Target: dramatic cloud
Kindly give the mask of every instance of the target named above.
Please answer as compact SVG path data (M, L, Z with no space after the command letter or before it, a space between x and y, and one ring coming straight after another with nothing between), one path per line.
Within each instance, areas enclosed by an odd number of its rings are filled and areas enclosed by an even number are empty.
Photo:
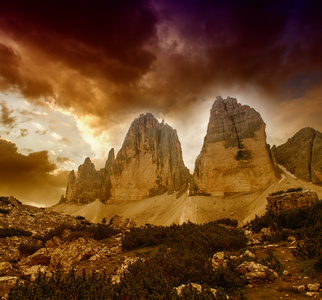
M45 151L31 153L26 156L19 153L15 144L3 139L0 139L0 188L2 195L14 195L24 201L32 201L49 204L55 204L63 193L66 186L67 172L58 172L56 175L57 168L56 164L52 163L49 159L48 153Z
M2 89L17 87L23 95L32 99L43 96L54 105L75 112L78 116L87 115L97 116L98 120L91 126L102 127L112 124L112 114L129 111L152 110L166 113L172 110L182 111L182 105L193 105L204 97L214 96L214 90L222 91L250 85L271 96L275 103L287 87L288 95L295 96L297 87L293 78L301 74L310 82L315 71L314 80L305 87L321 83L322 73L316 72L322 68L321 52L322 42L319 32L322 24L319 14L321 7L320 1L274 1L253 3L234 1L166 1L99 1L94 4L86 1L30 1L14 0L4 4L0 13L0 27L3 33L12 44L19 44L19 50L12 46L1 45L0 52L4 67L0 71L3 78Z
M52 160L61 166L72 168L88 155L99 161L103 161L110 147L119 148L131 121L142 112L150 111L177 129L182 143L184 156L191 168L201 146L212 101L217 95L237 97L240 102L251 105L261 113L267 125L269 143L279 143L302 127L311 126L322 131L320 118L322 73L322 40L321 36L322 20L322 2L315 0L255 1L144 0L96 1L30 0L12 0L2 3L0 13L0 93L14 93L23 98L32 109L16 107L13 112L9 102L0 104L2 130L0 135L17 143L19 135L19 148L29 148L26 141L39 146L39 150L47 150ZM65 121L58 125L57 117L52 117L53 111L72 117L73 121ZM63 162L59 157L71 159Z

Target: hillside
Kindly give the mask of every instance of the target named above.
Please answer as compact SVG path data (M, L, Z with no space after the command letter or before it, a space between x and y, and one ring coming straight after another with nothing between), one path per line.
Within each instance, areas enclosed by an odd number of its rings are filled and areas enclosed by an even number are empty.
M92 222L101 222L102 218L110 219L115 215L119 215L134 220L138 226L148 223L158 225L169 225L173 223L180 224L189 220L196 223L202 223L221 218L232 217L238 220L241 225L252 219L257 215L261 215L265 213L267 201L266 199L270 193L294 187L301 187L304 189L312 189L317 192L320 199L322 198L322 187L297 179L281 166L279 166L282 173L282 178L264 190L260 190L253 193L242 193L223 196L190 196L186 193L177 199L175 194L169 195L165 194L133 202L129 202L109 204L104 204L97 200L87 205L65 204L60 204L48 209L75 216L80 215L85 217Z

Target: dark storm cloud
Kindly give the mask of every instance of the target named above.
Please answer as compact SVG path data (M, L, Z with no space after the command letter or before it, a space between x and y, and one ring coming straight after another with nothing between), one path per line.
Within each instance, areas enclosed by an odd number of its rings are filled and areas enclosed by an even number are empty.
M106 128L111 125L113 113L147 110L166 112L170 110L183 112L183 108L215 94L214 90L242 89L246 86L252 86L276 101L281 99L288 100L295 96L305 96L310 88L322 82L321 2L300 0L270 1L196 1L167 0L159 1L146 0L98 1L92 3L88 1L68 1L12 0L2 4L0 15L0 29L7 38L20 46L18 51L12 46L0 45L1 89L18 88L24 96L33 99L43 96L54 105L72 112L79 116L96 116L96 121L91 121L91 126ZM299 74L314 74L315 78L309 77L309 82L304 80L300 91L295 80Z
M0 118L0 122L6 127L13 128L16 122L16 119L12 116L13 110L8 107L6 102L5 101L1 101L3 102L0 102L0 114L1 112Z
M28 2L21 0L14 0L1 5L1 26L16 38L23 39L23 42L30 43L36 47L40 47L54 59L63 62L89 76L102 76L116 82L127 82L135 79L148 70L154 59L154 55L141 47L154 35L156 19L144 0L97 1L93 3L89 1L47 1L33 0Z
M321 50L322 43L321 34L321 18L317 16L322 13L321 2L315 1L259 1L255 2L239 1L189 1L190 6L180 1L168 1L161 6L160 12L167 20L170 31L173 27L178 30L183 42L187 44L187 49L197 44L204 56L195 58L198 51L176 53L178 63L168 62L174 64L171 83L178 83L184 85L192 84L193 88L197 86L201 89L209 84L220 87L249 84L260 87L266 92L276 96L281 84L290 77L301 72L309 72L322 68ZM183 85L181 89L183 94L185 89ZM309 11L314 11L312 18Z
M9 46L0 43L0 90L14 90L18 88L22 95L28 98L37 98L41 96L45 96L52 95L52 88L48 81L42 78L37 78L38 74L34 74L27 71L23 69L23 62L20 55L16 50Z
M48 151L34 152L27 155L20 154L15 144L3 139L0 139L0 189L3 194L12 195L24 199L41 200L43 204L52 201L54 196L57 202L61 193L61 189L65 187L67 178L67 172L60 172L56 177L51 173L57 170L57 166L49 160ZM46 198L42 198L45 194ZM46 190L48 193L46 196Z

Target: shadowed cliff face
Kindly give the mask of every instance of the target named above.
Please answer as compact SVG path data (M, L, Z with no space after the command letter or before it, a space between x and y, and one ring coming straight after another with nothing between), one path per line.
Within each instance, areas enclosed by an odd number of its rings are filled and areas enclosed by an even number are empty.
M152 114L148 113L134 120L127 134L122 147L116 157L113 148L110 152L104 169L97 171L88 157L83 165L79 166L77 179L73 171L70 173L66 195L66 202L88 203L98 199L106 202L109 198L112 202L137 200L167 192L172 193L176 191L182 192L186 190L190 179L190 174L183 161L181 147L176 131L163 122L159 123Z
M285 167L288 171L292 173L297 177L304 180L318 184L322 184L322 135L320 132L308 127L302 129L298 132L284 144L274 148L274 150L277 162Z
M233 192L250 192L267 187L276 180L276 173L272 157L266 142L265 124L258 112L248 106L239 104L236 99L229 97L225 100L218 96L210 112L210 117L207 132L201 152L196 161L191 187L191 194L215 195Z

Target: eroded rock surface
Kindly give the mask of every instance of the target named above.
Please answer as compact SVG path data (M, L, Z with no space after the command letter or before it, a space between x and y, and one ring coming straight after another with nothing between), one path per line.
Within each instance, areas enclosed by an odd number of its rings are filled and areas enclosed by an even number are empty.
M191 188L191 194L217 195L227 192L250 192L267 187L277 179L277 171L274 163L274 159L266 142L265 124L258 112L246 105L239 104L236 99L232 98L223 99L218 96L210 112L210 117L207 132L201 152L196 161Z
M297 177L304 180L322 185L322 134L312 128L307 127L302 129L285 143L277 147L273 147L273 149L277 162L285 167L288 171L292 173Z

